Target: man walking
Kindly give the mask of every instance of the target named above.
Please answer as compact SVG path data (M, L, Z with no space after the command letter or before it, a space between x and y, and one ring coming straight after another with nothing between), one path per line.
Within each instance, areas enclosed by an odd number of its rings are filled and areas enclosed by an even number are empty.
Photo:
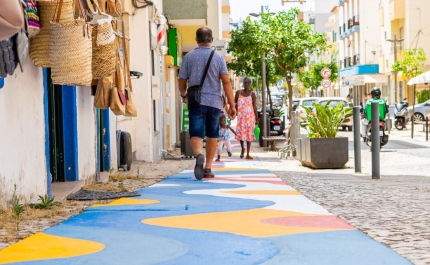
M236 113L234 98L231 84L229 79L228 72L224 59L221 55L214 53L209 65L208 71L202 87L201 100L200 105L189 107L189 122L190 144L193 151L196 157L196 163L194 171L195 177L200 180L203 178L213 178L214 174L210 171L217 147L217 142L219 135L219 123L221 110L223 106L221 83L230 106L228 113L231 119L235 119ZM211 28L203 27L196 30L196 39L198 46L196 49L190 52L184 57L179 74L179 90L184 102L186 102L187 86L187 82L189 87L200 85L206 65L212 52L211 45L213 41ZM206 163L204 167L205 157L202 152L203 148L203 140L206 135Z

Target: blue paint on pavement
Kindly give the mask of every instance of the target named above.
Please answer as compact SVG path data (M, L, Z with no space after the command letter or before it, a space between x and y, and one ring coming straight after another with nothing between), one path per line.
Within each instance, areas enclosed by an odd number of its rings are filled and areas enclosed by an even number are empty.
M347 231L341 231L299 234L266 238L277 244L283 250L274 259L263 264L265 265L276 265L281 264L296 265L319 264L342 265L381 265L385 264L390 265L409 265L413 264L381 243L377 242L358 230L351 230Z

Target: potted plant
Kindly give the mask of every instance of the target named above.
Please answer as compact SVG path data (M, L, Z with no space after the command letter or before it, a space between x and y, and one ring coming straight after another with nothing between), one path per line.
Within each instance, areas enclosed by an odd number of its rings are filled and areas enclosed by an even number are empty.
M337 137L338 130L344 120L352 116L352 108L345 106L343 102L341 102L332 108L329 100L324 106L315 102L312 108L302 106L306 113L303 126L308 132L308 138L300 139L297 140L297 158L302 164L302 165L317 169L328 168L342 168L348 161L348 137Z

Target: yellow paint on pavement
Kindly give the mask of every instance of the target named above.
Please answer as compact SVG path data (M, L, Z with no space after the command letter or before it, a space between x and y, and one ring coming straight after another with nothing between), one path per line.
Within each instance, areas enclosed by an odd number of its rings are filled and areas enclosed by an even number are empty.
M154 218L142 220L144 224L168 227L219 232L224 232L253 237L260 237L279 236L287 234L293 234L315 232L335 231L343 229L308 227L303 227L285 226L263 223L262 220L274 218L298 216L323 216L321 215L309 214L294 212L266 209L253 209L249 210L245 210L229 212L221 212L168 217L158 218Z
M15 262L20 262L42 260L60 258L67 258L90 254L103 250L105 246L101 243L85 240L69 238L51 235L43 233L38 233L27 238L0 251L0 264L5 264Z
M104 204L94 204L91 206L96 207L108 206L125 205L132 205L149 204L153 204L161 202L159 200L141 199L122 198L119 199L111 202L112 203Z
M222 193L236 194L240 194L259 195L301 195L301 193L295 190L233 190L231 191L222 191Z

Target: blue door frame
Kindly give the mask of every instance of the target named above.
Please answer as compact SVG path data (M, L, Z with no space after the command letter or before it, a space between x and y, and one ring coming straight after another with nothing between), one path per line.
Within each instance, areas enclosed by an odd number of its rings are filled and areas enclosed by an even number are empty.
M109 113L110 113L109 109L102 110L100 109L96 109L96 113L97 143L98 173L98 178L100 178L100 171L109 171L110 169L111 158L110 154L111 150L110 145L110 124Z
M62 104L63 131L64 153L64 173L66 181L75 181L79 180L78 140L77 101L77 90L76 86L61 86ZM100 121L97 117L97 128L100 128L97 133L97 138L101 137L101 144L97 146L97 153L98 171L110 171L110 150L110 130L109 109L105 110L100 110ZM50 168L49 120L48 107L49 102L48 97L48 90L50 83L50 77L47 68L43 69L44 85L44 95L45 133L45 149L47 176L47 192L48 196L52 197L52 180Z

